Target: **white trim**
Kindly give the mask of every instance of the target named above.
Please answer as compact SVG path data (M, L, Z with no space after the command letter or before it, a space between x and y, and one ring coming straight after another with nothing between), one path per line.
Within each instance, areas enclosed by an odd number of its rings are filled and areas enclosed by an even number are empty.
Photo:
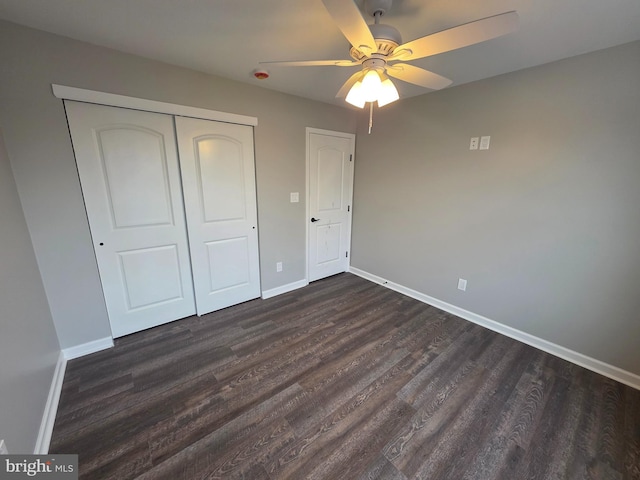
M310 138L310 133L315 130L310 127L306 127L305 132L305 190L306 188L305 197L305 259L304 265L305 269L305 279L308 283L309 277L309 260L310 238L309 234L310 218L309 206L310 202L310 154L309 150Z
M305 165L306 193L305 198L306 202L305 255L305 278L308 283L309 277L309 231L311 214L309 210L310 204L310 153L309 149L310 143L310 135L313 134L325 135L348 139L351 141L351 180L350 197L348 201L350 205L347 245L349 252L349 261L345 270L349 272L351 255L351 248L353 213L353 201L355 178L355 150L356 134L352 133L342 132L320 129L312 127L306 127L305 132L305 149L306 161Z
M61 392L66 368L67 360L62 351L59 354L52 380L39 431L34 450L34 454L39 454L43 455L48 453L50 443L56 416Z
M216 111L200 108L156 101L78 88L52 84L53 94L58 98L98 104L166 114L197 118L251 126L255 126L259 123L257 118L248 116Z
M338 137L355 140L355 134L353 133L341 132L329 130L320 129L312 127L306 127L307 134L312 133L331 136Z
M302 288L308 285L308 281L305 279L296 282L290 283L282 286L267 290L262 292L261 299L266 299L293 291L297 289Z
M622 383L634 388L640 390L640 376L631 372L622 369L527 333L466 310L422 293L403 286L357 268L350 266L349 272L420 301L440 309L531 346Z
M103 350L113 347L114 345L112 337L106 337L75 346L63 349L62 352L66 360L70 360L94 353Z
M68 360L76 358L109 348L114 346L112 337L105 337L105 338L61 350L58 357L39 430L34 450L34 454L39 454L43 455L48 453L56 416L65 373Z

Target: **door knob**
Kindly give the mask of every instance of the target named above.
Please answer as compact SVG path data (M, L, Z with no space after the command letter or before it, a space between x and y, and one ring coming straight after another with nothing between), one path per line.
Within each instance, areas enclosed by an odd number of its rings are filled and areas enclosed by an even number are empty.
M312 217L311 220L311 222L315 223L316 222L320 220L321 219L317 219Z

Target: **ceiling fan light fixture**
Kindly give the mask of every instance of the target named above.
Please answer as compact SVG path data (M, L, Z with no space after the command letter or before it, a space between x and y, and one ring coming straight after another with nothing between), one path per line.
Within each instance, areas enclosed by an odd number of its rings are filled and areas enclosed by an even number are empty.
M382 81L379 74L377 70L373 69L369 69L366 73L362 81L361 89L363 93L362 94L366 102L373 102L377 100L382 89Z
M359 108L364 108L366 101L365 99L361 81L357 81L351 88L345 99L345 101Z
M399 94L395 86L391 80L388 78L381 83L381 87L377 99L378 103L378 107L382 107L399 99Z
M357 81L350 89L345 99L349 103L359 108L364 108L366 102L372 103L378 101L378 108L400 99L398 92L392 81L383 73L382 74L376 69L368 69L362 80Z

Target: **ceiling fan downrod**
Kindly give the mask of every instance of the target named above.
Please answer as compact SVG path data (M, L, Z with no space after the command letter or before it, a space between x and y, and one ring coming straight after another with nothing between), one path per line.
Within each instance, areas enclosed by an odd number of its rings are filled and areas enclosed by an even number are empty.
M366 13L374 17L377 15L381 16L385 15L391 8L394 0L364 0L364 8Z

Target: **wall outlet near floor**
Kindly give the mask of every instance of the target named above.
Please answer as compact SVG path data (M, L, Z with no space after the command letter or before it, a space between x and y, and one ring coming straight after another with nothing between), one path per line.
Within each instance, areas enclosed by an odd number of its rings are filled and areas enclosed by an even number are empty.
M476 150L478 149L479 141L479 137L472 137L470 140L470 150Z
M283 268L283 263L281 262L277 262L276 265L276 271L278 272L282 272Z
M7 449L6 444L4 439L0 440L0 455L8 455L9 453Z
M467 284L467 280L465 279L459 278L458 283L458 289L462 291L466 291Z

